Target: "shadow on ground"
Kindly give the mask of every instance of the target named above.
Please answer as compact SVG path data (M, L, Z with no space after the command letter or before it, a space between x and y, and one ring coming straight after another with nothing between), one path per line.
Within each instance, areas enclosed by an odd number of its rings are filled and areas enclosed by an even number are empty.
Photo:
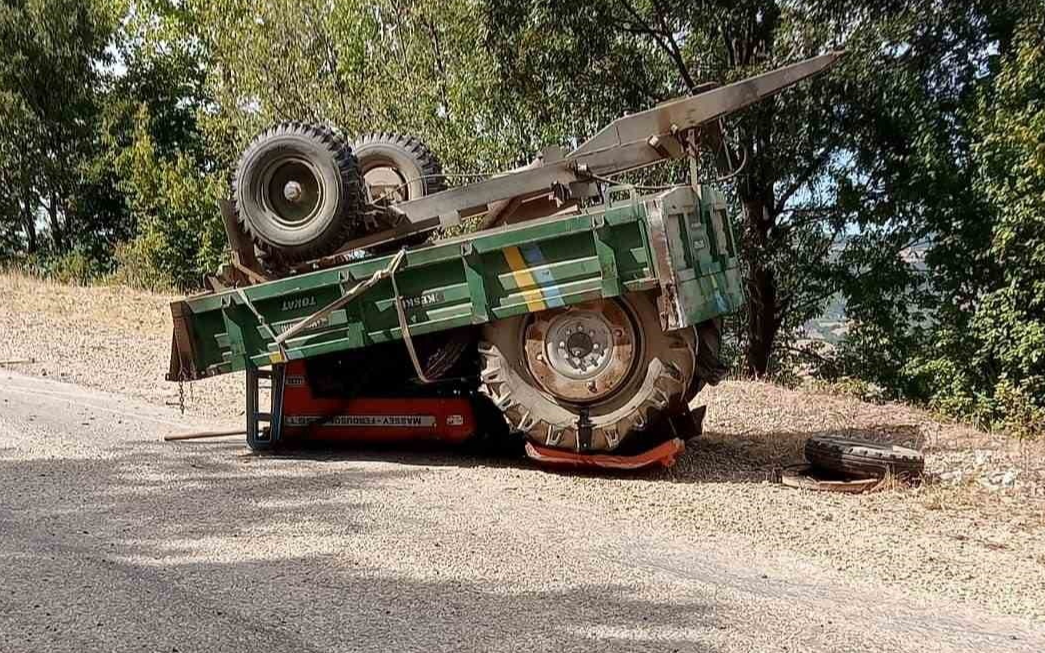
M664 471L664 477L676 482L758 482L778 480L779 472L783 467L804 462L803 452L806 441L811 437L832 435L879 441L922 449L925 441L918 427L908 424L880 424L869 428L831 429L808 431L773 431L756 434L709 430L700 438L689 443L686 451L674 468Z
M384 520L373 518L374 500L418 473L409 468L378 469L319 463L382 458L385 452L312 452L313 459L296 461L241 455L241 446L214 443L204 451L185 449L172 456L168 444L135 442L118 445L114 455L99 459L11 459L9 449L0 463L0 565L8 570L0 596L0 647L6 651L41 650L56 646L65 650L132 649L135 637L172 650L219 650L215 641L287 651L334 650L409 650L570 651L711 650L692 633L716 628L710 597L695 596L678 603L644 600L623 584L510 588L493 581L461 580L446 569L446 579L365 564L343 542L370 535L381 538ZM485 464L476 460L416 454L415 464ZM395 462L410 464L415 454L395 452ZM416 523L409 529L439 528L439 523Z
M803 450L807 438L823 435L835 435L880 441L921 449L928 444L917 425L905 424L880 424L865 428L831 429L808 431L774 431L753 434L710 429L703 435L688 442L686 450L673 468L666 470L646 470L637 472L544 470L552 474L593 478L665 480L675 482L760 482L778 480L780 468L804 461ZM257 454L262 457L292 458L319 462L372 461L392 462L403 465L427 467L540 469L537 465L526 458L518 441L505 446L444 448L428 446L365 447L324 444L286 448L276 453ZM206 447L212 445L183 443L182 447Z

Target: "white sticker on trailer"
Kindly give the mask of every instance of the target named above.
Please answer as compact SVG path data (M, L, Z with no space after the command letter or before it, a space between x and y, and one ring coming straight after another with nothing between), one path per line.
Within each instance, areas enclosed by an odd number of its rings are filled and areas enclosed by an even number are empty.
M330 427L375 427L398 428L433 428L436 424L436 417L429 415L351 415L321 416L296 415L284 417L284 425L292 427L308 426L313 424Z

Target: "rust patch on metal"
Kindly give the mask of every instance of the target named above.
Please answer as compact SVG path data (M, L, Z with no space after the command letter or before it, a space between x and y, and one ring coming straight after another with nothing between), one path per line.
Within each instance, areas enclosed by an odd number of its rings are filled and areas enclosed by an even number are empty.
M546 391L563 400L582 404L595 402L610 396L626 382L633 369L637 352L636 335L630 318L616 302L610 301L586 302L570 308L539 313L526 330L524 345L531 374Z

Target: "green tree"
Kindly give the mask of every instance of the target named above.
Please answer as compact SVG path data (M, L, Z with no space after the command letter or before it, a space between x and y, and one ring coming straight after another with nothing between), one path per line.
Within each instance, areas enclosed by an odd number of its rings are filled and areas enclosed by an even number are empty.
M133 284L148 287L170 285L185 289L201 287L205 275L214 272L223 261L225 238L221 220L217 213L217 201L226 192L221 176L206 172L186 153L165 157L154 139L150 128L153 122L147 109L142 106L136 121L136 130L131 145L120 152L115 161L121 177L120 186L132 211L138 218L138 236L120 251L118 257L123 267L123 278Z
M929 232L931 219L952 210L973 213L968 171L953 164L952 112L973 89L991 38L990 3L876 2L673 1L669 0L546 0L527 2L491 0L489 45L498 54L501 108L546 126L529 131L562 141L586 136L617 114L644 108L673 95L695 92L704 81L730 82L842 45L850 51L844 64L829 75L750 108L734 121L733 138L747 154L747 164L732 185L741 221L748 277L746 323L740 333L747 371L759 376L768 373L786 349L788 337L838 292L856 297L866 313L884 317L883 286L909 284L912 277L902 257L907 248ZM927 196L924 185L931 174L933 183L949 192Z
M1001 269L999 283L978 302L971 324L984 349L980 352L985 368L990 370L997 384L1012 394L1023 394L1041 410L1045 410L1045 44L1045 11L1040 6L1019 25L1013 50L1004 57L992 93L984 95L976 124L978 140L974 150L979 167L982 187L997 211L990 248ZM1039 426L1045 429L1045 419Z
M1043 307L1045 184L1045 117L1043 84L1043 9L1034 3L1013 3L982 26L989 39L988 56L960 100L946 115L954 133L950 158L933 157L918 162L919 183L924 192L954 206L926 215L924 274L908 285L897 306L888 310L860 312L832 373L850 373L877 381L898 397L927 401L948 413L975 420L985 426L1003 425L1018 433L1045 432L1045 360L1045 311ZM862 295L869 304L886 300L881 288L864 288Z
M11 170L6 175L17 190L4 206L9 211L17 205L17 219L8 221L19 226L26 249L33 252L39 247L38 226L45 221L53 250L64 253L91 231L89 223L96 218L96 206L76 201L81 191L93 184L86 169L98 146L94 129L101 72L108 58L106 50L120 12L115 2L71 0L13 0L0 5L0 113L5 119L5 128L0 134Z
M123 69L107 87L103 124L107 167L115 177L113 185L124 203L132 229L116 252L120 279L141 287L170 286L198 288L207 274L214 272L223 257L224 241L217 201L223 194L223 170L216 166L199 125L199 118L212 104L205 87L206 72L210 59L206 45L197 36L197 19L194 5L170 0L143 0L135 3L123 22L115 43Z
M978 171L976 180L990 206L981 216L989 237L968 244L968 250L980 253L981 270L988 272L969 284L971 299L943 305L941 314L951 319L938 321L931 337L950 346L928 348L907 371L923 381L926 397L949 412L976 415L985 424L999 424L1019 433L1045 433L1045 46L1045 9L1032 6L1017 24L1011 44L998 55L997 74L981 94L972 119L974 137L972 161Z
M291 0L281 3L257 3L241 0L192 3L199 37L214 55L206 83L217 105L204 121L209 141L224 165L231 165L246 142L270 123L284 119L334 124L351 135L384 130L417 133L438 152L450 170L495 169L518 156L518 147L506 137L502 117L494 111L491 101L494 71L492 58L481 47L485 26L477 19L484 4L478 0L389 0L329 3L322 0Z

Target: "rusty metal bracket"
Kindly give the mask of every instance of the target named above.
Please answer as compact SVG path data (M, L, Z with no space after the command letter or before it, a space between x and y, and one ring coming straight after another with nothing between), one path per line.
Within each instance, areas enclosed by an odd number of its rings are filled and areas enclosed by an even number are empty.
M269 280L264 274L255 254L254 245L250 238L243 232L235 215L232 205L228 200L222 199L219 203L219 208L223 218L223 224L231 250L231 265L243 278L248 284L264 283Z
M654 255L654 266L661 288L661 293L658 301L662 329L669 331L681 328L684 320L676 289L676 275L677 263L669 241L678 234L672 232L669 222L665 216L666 198L677 191L671 191L662 195L656 200L647 204L647 221L650 245Z

